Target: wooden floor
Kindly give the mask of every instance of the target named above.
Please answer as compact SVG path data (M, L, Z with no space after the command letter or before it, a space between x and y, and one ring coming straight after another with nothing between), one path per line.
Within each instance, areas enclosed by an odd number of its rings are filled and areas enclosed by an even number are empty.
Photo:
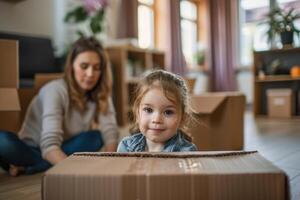
M289 176L292 200L300 200L300 119L284 120L273 120L265 118L260 118L255 120L250 112L245 113L245 150L257 150L264 156L286 172ZM7 200L5 199L14 200L21 199L36 200L40 199L41 179L42 174L38 174L30 176L22 176L15 178L10 177L2 171L0 171L0 200Z

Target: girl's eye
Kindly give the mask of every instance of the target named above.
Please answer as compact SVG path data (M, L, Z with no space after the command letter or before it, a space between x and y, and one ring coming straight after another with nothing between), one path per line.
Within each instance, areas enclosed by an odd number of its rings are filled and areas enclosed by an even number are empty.
M167 110L163 113L167 116L169 116L174 114L175 112L172 110Z
M143 108L143 111L147 113L152 113L154 111L150 108L148 107L144 107L146 108Z
M80 66L80 68L85 70L86 69L87 69L89 65L86 63L81 63Z

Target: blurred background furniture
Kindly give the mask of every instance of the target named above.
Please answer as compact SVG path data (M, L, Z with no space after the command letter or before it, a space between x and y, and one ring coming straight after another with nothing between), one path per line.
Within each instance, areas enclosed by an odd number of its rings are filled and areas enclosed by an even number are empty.
M144 49L136 47L124 45L125 46L119 46L109 47L106 49L108 53L112 67L113 81L113 99L117 115L117 121L120 126L126 125L128 121L129 113L131 110L131 103L133 95L134 89L139 78L145 71L153 69L165 69L165 54L161 51L156 50Z
M268 114L267 90L272 89L291 89L292 93L292 100L291 104L293 116L300 116L300 104L299 99L300 83L300 76L298 77L291 76L290 72L293 67L300 65L300 61L299 57L300 53L300 48L288 48L286 49L280 49L264 51L254 51L254 67L253 71L254 75L254 87L253 110L255 116L264 116Z

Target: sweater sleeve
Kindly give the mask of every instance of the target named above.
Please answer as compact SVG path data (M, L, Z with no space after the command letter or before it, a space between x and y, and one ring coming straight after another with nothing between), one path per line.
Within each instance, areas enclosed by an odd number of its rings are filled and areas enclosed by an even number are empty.
M42 108L42 126L41 135L40 146L42 153L43 158L45 158L45 155L50 151L61 148L61 145L63 141L63 119L64 109L63 102L67 102L64 93L64 88L60 85L56 83L48 84L42 88L39 94L39 98Z
M100 118L99 116L101 130L105 146L106 145L114 143L118 143L119 136L119 132L115 116L115 112L113 104L111 98L109 100L109 108L107 114L100 114Z

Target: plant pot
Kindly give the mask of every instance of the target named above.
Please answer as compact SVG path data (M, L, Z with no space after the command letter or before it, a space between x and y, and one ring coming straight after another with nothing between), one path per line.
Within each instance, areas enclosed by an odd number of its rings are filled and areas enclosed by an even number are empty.
M280 33L282 45L289 45L293 44L293 35L294 35L292 31L284 31Z

